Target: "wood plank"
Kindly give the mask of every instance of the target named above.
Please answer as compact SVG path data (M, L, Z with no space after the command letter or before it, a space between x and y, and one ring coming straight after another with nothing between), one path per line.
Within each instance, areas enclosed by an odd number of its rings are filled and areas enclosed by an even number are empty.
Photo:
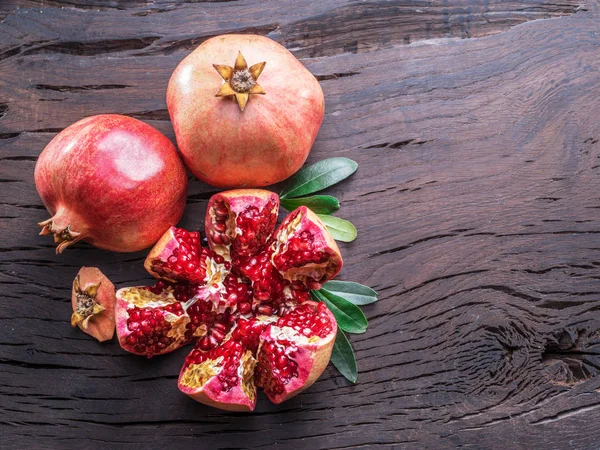
M594 112L600 109L598 12L596 4L521 2L484 3L455 1L443 7L420 2L294 2L294 6L271 3L176 4L137 1L128 7L120 2L72 0L64 10L59 2L46 2L41 14L27 2L14 2L0 26L0 99L0 230L5 237L0 244L1 433L8 448L76 448L161 446L175 449L197 446L272 448L275 444L301 448L456 448L593 448L600 437L595 423L600 417L600 318L600 254L599 192L600 125ZM232 30L257 30L286 44L320 78L326 97L326 117L309 163L331 156L347 156L360 162L357 174L328 191L342 200L340 215L353 221L360 232L356 242L342 245L346 265L340 278L370 284L382 294L379 302L364 308L371 326L365 335L351 337L359 364L359 383L350 386L331 366L310 390L278 407L261 397L254 415L227 413L196 404L177 391L176 378L187 349L149 361L125 354L115 341L102 346L68 326L70 282L81 264L97 264L119 286L150 282L141 265L145 253L118 255L79 245L56 258L50 241L37 235L36 222L47 217L31 180L36 156L57 131L86 115L114 111L141 118L174 138L163 98L170 72L191 49L208 36ZM206 201L215 189L192 179L183 227L201 227Z

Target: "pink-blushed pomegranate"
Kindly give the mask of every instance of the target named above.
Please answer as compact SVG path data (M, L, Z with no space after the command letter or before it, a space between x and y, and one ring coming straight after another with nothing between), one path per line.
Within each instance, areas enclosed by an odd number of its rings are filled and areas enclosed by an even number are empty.
M284 47L264 36L232 34L214 37L204 42L181 62L172 75L167 89L167 104L179 147L186 165L196 177L212 185L225 188L266 186L284 180L297 171L305 161L314 142L324 116L324 96L319 83L309 71Z
M73 327L77 326L84 332L103 342L112 339L115 329L115 308L116 298L114 284L96 267L82 267L74 280L72 290L72 301L73 313L71 317L71 323Z
M35 167L35 182L39 194L52 217L40 223L41 235L52 234L59 253L79 240L84 240L99 248L123 252L137 251L148 247L158 240L163 233L180 219L184 209L187 191L187 178L184 166L173 144L162 134L151 126L130 117L108 114L88 117L71 125L54 137L41 154Z
M279 403L309 387L321 374L329 361L337 329L336 321L324 304L311 301L309 291L335 276L342 269L342 260L337 245L317 216L303 206L293 212L275 229L279 203L278 195L263 190L241 189L217 194L209 200L205 224L209 249L202 247L199 233L171 227L151 250L144 267L158 280L155 286L124 288L117 292L117 331L120 344L125 350L148 357L168 352L196 339L195 347L186 359L179 378L179 386L182 391L201 403L233 411L253 410L256 400L256 386L261 386L272 401Z

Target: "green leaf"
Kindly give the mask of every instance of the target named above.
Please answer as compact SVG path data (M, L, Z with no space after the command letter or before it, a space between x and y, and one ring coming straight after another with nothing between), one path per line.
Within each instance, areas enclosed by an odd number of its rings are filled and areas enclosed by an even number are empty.
M355 356L351 345L343 331L338 328L338 329L330 360L341 374L352 383L356 383L357 379L357 368Z
M342 157L335 157L320 161L308 167L302 169L293 176L288 184L280 194L280 199L299 197L319 191L335 184L346 178L352 174L357 170L358 165L355 161Z
M376 302L378 298L377 292L367 286L358 283L343 281L333 280L326 283L322 286L322 289L334 294L342 297L356 305L367 305Z
M337 198L325 195L318 195L291 199L281 199L281 206L287 210L292 211L303 205L308 207L314 212L318 214L330 214L340 209L340 204Z
M333 216L318 214L318 216L321 220L327 227L328 230L334 239L339 241L346 242L350 242L354 240L357 236L357 231L354 225L350 222L341 218Z
M366 331L368 324L367 320L360 308L347 300L329 292L311 290L311 294L318 300L324 302L333 314L340 328L346 332L360 334Z

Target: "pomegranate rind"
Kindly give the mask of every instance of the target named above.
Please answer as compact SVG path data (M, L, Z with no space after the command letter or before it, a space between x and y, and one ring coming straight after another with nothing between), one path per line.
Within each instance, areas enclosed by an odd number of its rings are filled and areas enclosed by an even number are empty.
M116 300L115 287L111 281L96 267L82 267L77 274L79 289L85 292L90 286L98 285L97 292L94 300L105 309L102 312L92 315L86 323L82 322L77 324L78 328L87 334L95 338L100 342L111 340L113 338L115 330L115 308ZM77 308L77 294L74 280L72 291L72 304L74 313Z
M316 282L323 283L332 279L342 270L343 262L340 251L335 241L323 223L315 213L305 206L300 206L283 221L276 231L273 246L272 263L287 281L303 280L307 277L314 278ZM301 266L284 269L278 266L276 262L276 256L285 253L289 240L307 230L313 237L313 251L325 252L329 258L323 263L309 263Z
M126 298L133 289L143 290L147 290L147 286L140 286L138 287L128 287L120 289L116 292L116 327L119 343L124 350L134 354L150 357L165 354L175 350L187 343L187 339L185 335L190 319L187 313L177 316L177 320L168 321L173 325L170 333L172 333L173 342L161 351L152 353L138 352L127 343L127 339L133 332L129 330L127 322L130 316L129 310L136 306L141 307L146 307L142 304L135 304ZM163 306L177 302L170 292L166 297L167 301ZM154 308L158 305L149 303L147 305ZM174 315L165 311L164 315L169 314Z
M228 391L223 391L223 386L218 376L223 367L221 367L213 373L208 380L202 383L197 380L193 380L202 385L198 387L189 386L189 381L185 379L190 376L193 365L183 367L178 380L179 390L196 401L209 406L228 411L246 412L253 411L256 403L256 389L251 382L252 396L246 394L240 384L233 387ZM252 365L251 370L256 362L251 355L250 364ZM240 376L240 383L242 382Z
M208 204L205 222L205 233L208 243L210 249L227 259L231 259L231 250L233 246L233 241L240 235L241 231L237 226L237 217L246 210L249 206L253 206L263 213L266 220L271 220L273 225L272 229L269 229L269 235L265 237L262 241L254 242L252 247L257 249L256 253L265 246L275 227L280 201L278 195L269 191L261 189L236 189L223 192L212 196ZM228 216L226 220L227 226L227 234L231 241L227 244L220 244L215 242L213 238L214 226L216 222L215 206L223 201L228 211ZM271 202L273 205L270 210L266 209ZM244 254L243 256L249 256L249 254Z
M293 356L287 355L296 362L298 369L298 376L290 379L284 386L284 392L277 395L272 395L264 391L272 403L278 404L295 396L312 386L324 371L330 360L337 333L337 323L334 316L328 309L324 308L325 313L332 326L332 332L323 338L316 337L306 338L288 326L280 327L273 325L268 326L260 336L261 344L258 359L260 365L260 354L263 346L271 341L278 341L283 337L290 340L294 339L297 350ZM317 304L310 301L304 303Z
M175 249L179 247L179 244L174 234L175 227L170 227L155 244L144 261L144 267L155 279L164 279L171 282L178 281L163 275L161 275L154 271L154 261L166 261Z

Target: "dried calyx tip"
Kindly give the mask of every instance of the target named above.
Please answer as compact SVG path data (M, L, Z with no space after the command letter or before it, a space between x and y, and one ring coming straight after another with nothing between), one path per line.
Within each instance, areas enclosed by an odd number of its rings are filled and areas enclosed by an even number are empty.
M42 228L39 234L43 236L53 233L54 243L58 244L56 248L56 253L59 254L69 246L75 243L82 238L81 233L71 230L71 226L70 224L61 229L55 225L52 218L37 224Z
M76 296L76 307L71 318L71 325L74 327L81 324L84 329L87 329L89 321L93 316L103 312L106 308L95 301L101 283L89 285L89 286L82 290L80 283L80 277L78 274L74 281L74 288Z

